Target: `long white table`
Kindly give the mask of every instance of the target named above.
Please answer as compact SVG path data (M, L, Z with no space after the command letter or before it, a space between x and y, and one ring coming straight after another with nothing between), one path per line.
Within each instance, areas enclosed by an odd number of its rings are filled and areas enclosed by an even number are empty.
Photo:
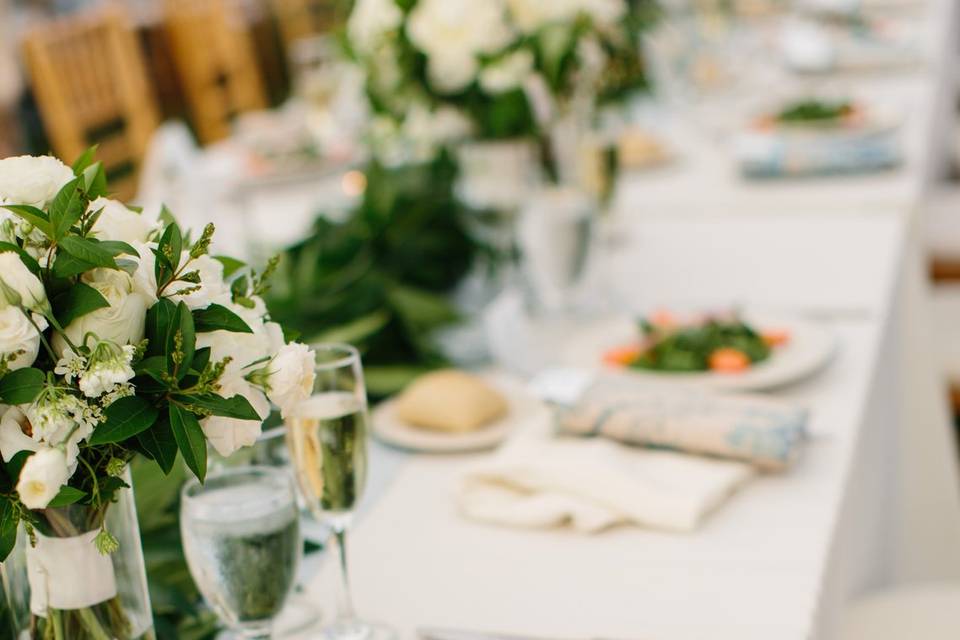
M373 494L352 538L353 581L360 609L368 616L395 624L407 638L422 624L557 637L602 637L666 639L781 639L828 638L847 600L903 576L904 543L913 535L903 513L959 532L956 492L950 449L924 448L927 469L947 469L938 485L926 484L940 499L922 506L901 503L901 474L913 471L900 459L932 438L902 439L897 392L905 370L898 365L898 329L889 310L899 295L899 268L906 227L897 216L816 217L782 216L766 219L743 216L723 219L663 219L636 226L630 248L616 255L619 291L633 291L638 302L692 297L789 308L825 319L839 334L841 349L832 365L817 377L777 393L811 406L813 441L800 465L788 474L764 477L749 485L693 535L676 535L624 527L590 538L563 531L523 531L494 528L464 520L457 513L453 495L460 473L476 456L401 456L375 448ZM942 536L924 549L945 567L957 567L959 544ZM329 576L322 571L314 586L317 599L330 598ZM729 249L747 240L746 260L731 260ZM856 268L851 270L851 247L856 247ZM389 472L375 475L381 459Z

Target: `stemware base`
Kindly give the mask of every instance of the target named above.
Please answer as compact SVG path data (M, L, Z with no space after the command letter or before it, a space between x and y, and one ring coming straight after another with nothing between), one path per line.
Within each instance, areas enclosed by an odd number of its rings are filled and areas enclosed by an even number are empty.
M399 637L394 629L383 625L360 620L351 620L336 621L326 626L315 636L316 640L395 640Z

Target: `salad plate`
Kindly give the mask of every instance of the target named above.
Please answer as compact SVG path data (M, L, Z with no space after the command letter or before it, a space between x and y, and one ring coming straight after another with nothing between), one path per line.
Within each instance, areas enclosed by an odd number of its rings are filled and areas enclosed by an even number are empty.
M737 314L701 314L680 319L664 318L662 312L646 318L617 317L593 324L571 338L562 353L563 365L610 369L656 380L709 386L718 390L741 391L759 391L788 385L815 374L828 364L836 349L835 335L823 325L793 316L751 311Z

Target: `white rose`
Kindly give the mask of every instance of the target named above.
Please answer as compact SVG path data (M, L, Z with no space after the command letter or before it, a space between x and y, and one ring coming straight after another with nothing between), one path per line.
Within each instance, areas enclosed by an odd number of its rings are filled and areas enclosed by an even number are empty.
M595 23L601 25L613 25L620 21L626 14L628 8L624 0L579 0L580 7L583 12L590 16Z
M13 406L7 407L0 418L0 456L4 461L8 462L18 453L25 450L30 451L36 451L41 447L38 443L25 433L24 428L30 426L26 416L20 408Z
M156 242L147 243L135 242L131 245L138 251L138 266L133 275L134 287L135 291L145 296L150 302L150 306L157 302L157 285L155 267L156 257L152 250L158 247Z
M394 0L358 0L355 4L347 23L347 35L354 50L358 53L366 55L374 51L381 42L384 34L399 27L403 18L403 14Z
M65 333L74 344L79 346L88 333L92 333L100 339L114 342L118 345L135 344L143 339L145 331L145 316L151 300L135 289L132 277L123 271L97 268L82 275L82 281L95 289L106 299L110 306L95 310L74 320L65 329ZM61 334L56 333L53 338L53 348L60 357L68 345Z
M41 209L46 207L62 187L74 178L72 170L57 159L49 156L19 156L0 160L0 201L4 204L20 204L31 205Z
M41 311L48 306L46 292L42 283L26 266L20 258L18 254L12 251L0 252L0 295L0 299L9 304L21 305L32 310ZM9 292L5 292L5 286L12 290L21 300L9 299Z
M538 30L547 24L559 22L568 22L574 19L580 10L580 0L551 0L546 2L542 0L506 0L514 24L523 32L529 34Z
M93 212L102 209L100 215L92 229L92 235L101 240L114 240L128 243L145 242L151 234L159 228L159 221L154 217L145 213L138 213L128 208L122 202L102 197L91 202L87 210Z
M61 487L68 481L70 475L65 454L58 449L48 448L42 448L27 459L23 467L16 487L22 503L29 509L44 509L59 492Z
M479 79L480 84L484 91L493 94L499 94L521 87L532 71L534 61L532 53L526 50L519 50L489 65L481 71Z
M305 345L300 343L290 343L282 347L270 364L268 379L269 390L268 394L271 401L281 408L282 412L286 414L295 406L309 397L312 392L315 378L315 366L316 362L315 353Z
M14 359L7 362L7 368L12 371L32 365L38 355L41 337L37 329L43 330L47 328L47 320L38 314L32 314L33 321L37 326L32 323L21 309L11 306L0 309L0 355L6 356L15 353L19 353Z
M200 281L199 285L179 281L171 284L163 294L175 302L183 301L192 310L203 309L214 303L222 305L228 304L231 299L230 287L224 280L222 263L206 254L191 261L184 271L187 273L195 271L199 274ZM184 294L178 292L199 287L194 291ZM187 261L187 251L181 261Z
M242 420L217 416L211 416L200 421L204 434L219 454L226 457L242 447L253 445L261 433L263 420L269 415L270 405L265 395L239 376L225 376L221 381L221 388L219 395L226 398L236 395L240 395L246 398L262 420Z
M263 329L262 322L258 325L251 327L255 333L243 333L224 331L203 332L196 334L196 348L210 347L211 351L211 362L218 362L227 357L231 358L231 362L227 365L226 376L242 377L249 372L244 370L251 364L270 356L270 339Z
M406 139L408 151L412 151L414 159L427 160L435 155L438 147L469 137L472 130L472 123L463 113L452 107L441 107L432 112L422 103L415 103L410 106L404 118L402 136Z
M427 54L430 83L440 91L453 93L463 89L475 78L478 67L477 56L481 54L493 54L510 43L514 35L506 21L505 8L501 0L487 0L483 2L472 0L421 0L410 14L407 25L407 34L416 47Z

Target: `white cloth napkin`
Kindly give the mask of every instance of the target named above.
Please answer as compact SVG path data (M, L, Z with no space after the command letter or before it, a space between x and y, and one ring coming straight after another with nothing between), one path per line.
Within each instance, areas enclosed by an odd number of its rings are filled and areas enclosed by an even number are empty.
M461 513L471 519L501 525L526 528L544 528L568 525L581 532L592 533L620 524L628 523L671 531L691 531L754 474L748 464L695 457L673 452L645 450L602 439L553 438L540 431L516 438L493 457L469 471L462 480L458 496Z

